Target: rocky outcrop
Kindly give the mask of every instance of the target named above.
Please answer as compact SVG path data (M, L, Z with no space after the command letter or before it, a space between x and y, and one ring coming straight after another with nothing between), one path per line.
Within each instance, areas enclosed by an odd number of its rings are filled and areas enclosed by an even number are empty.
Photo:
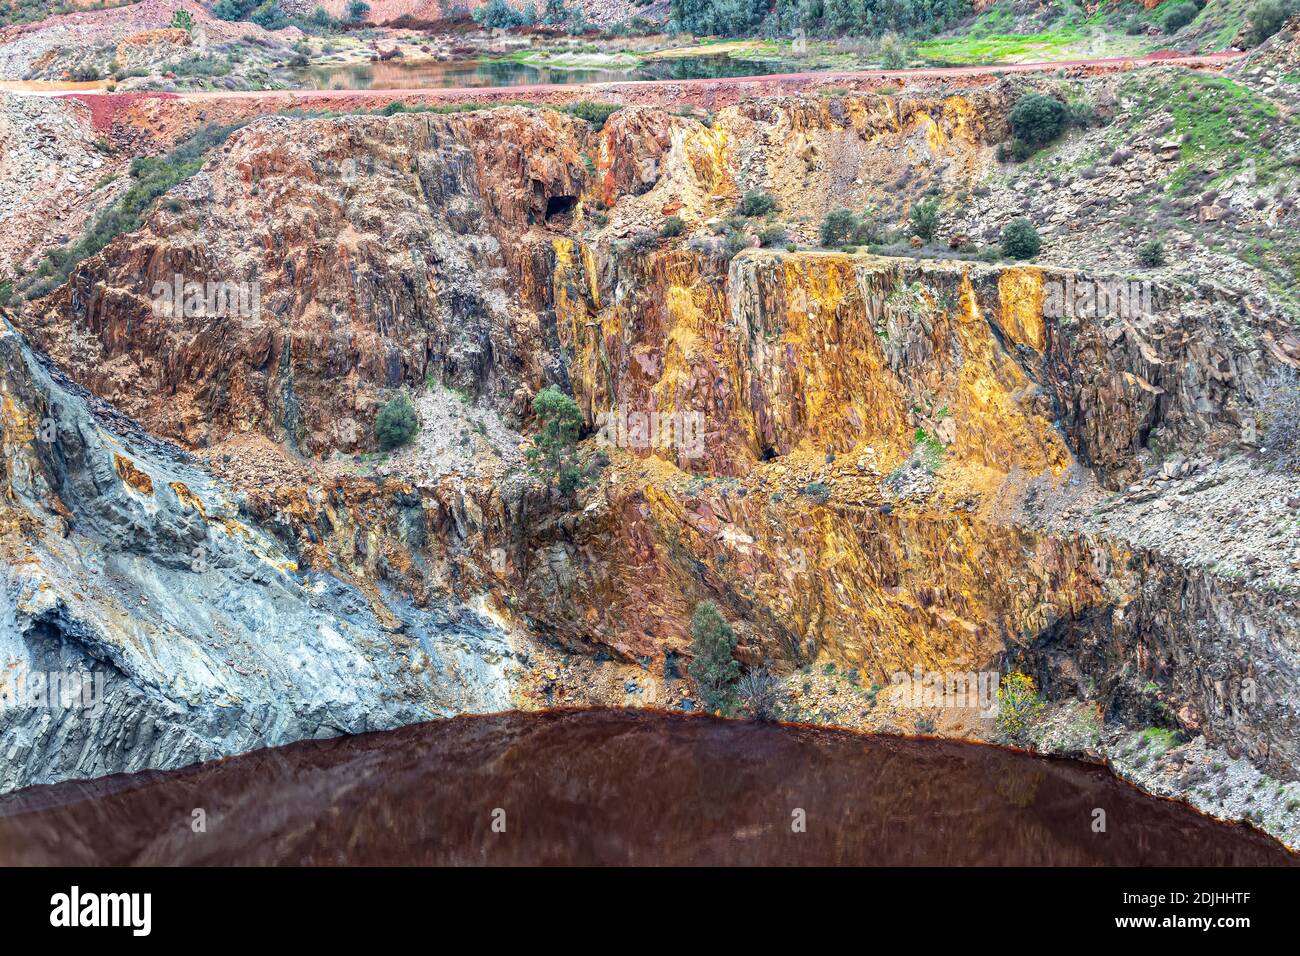
M579 151L588 124L559 114L514 110L464 117L416 116L321 121L317 136L289 135L295 120L262 120L236 136L221 156L177 189L171 202L155 211L147 231L126 237L82 267L55 297L38 340L98 393L145 422L156 433L199 447L228 432L254 428L309 454L369 447L378 390L434 379L479 394L508 393L539 373L528 368L531 330L509 309L503 288L518 234L576 201L586 178ZM239 288L249 306L232 316L222 307L160 309L157 301L180 276L182 283L225 283ZM57 342L73 327L90 333L90 340Z
M452 713L503 709L511 697L505 665L513 655L507 637L486 620L461 607L435 603L419 606L331 573L300 570L275 540L245 515L237 498L200 470L186 452L152 437L42 364L9 327L0 339L4 370L0 385L0 445L5 504L0 511L0 547L4 555L0 645L5 705L0 711L0 788L154 767L170 767L298 739L385 728ZM40 682L50 674L88 682L83 706L62 706L40 696Z
M127 185L119 178L129 161L127 157L106 153L89 121L88 110L72 100L50 100L0 93L0 281L35 268L45 250L72 242L80 236L97 210Z

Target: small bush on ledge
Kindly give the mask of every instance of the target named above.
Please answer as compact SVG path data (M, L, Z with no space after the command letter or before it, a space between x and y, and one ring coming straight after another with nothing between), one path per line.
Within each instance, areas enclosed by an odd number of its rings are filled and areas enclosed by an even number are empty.
M375 431L381 450L388 451L401 446L410 441L419 430L419 423L414 409L405 395L400 395L392 400L381 405L375 421Z

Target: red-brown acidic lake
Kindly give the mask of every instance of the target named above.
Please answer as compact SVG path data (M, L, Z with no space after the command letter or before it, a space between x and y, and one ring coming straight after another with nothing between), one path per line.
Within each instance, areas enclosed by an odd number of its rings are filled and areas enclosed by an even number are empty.
M1290 865L1296 861L1279 843L1246 827L1219 823L1184 805L1147 796L1098 767L957 742L862 736L843 732L631 711L575 711L459 718L355 737L298 743L171 772L153 772L33 788L0 797L0 865L540 864L1194 865ZM1098 809L1104 812L1105 832L1094 829ZM197 809L207 828L196 833Z

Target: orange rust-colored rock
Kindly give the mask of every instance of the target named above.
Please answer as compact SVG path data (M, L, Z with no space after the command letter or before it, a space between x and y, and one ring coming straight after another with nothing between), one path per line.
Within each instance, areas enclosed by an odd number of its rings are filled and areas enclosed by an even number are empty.
M115 469L118 475L124 482L137 491L146 495L152 495L154 491L152 478L145 472L139 469L132 460L115 452L113 457Z

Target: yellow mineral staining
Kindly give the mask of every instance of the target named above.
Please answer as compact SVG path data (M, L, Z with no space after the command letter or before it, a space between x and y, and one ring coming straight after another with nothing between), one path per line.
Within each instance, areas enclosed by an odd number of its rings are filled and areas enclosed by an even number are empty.
M552 286L552 297L560 342L573 350L574 356L569 372L578 402L593 419L596 413L611 404L614 391L612 372L604 345L605 329L600 315L591 315L587 295L593 303L599 301L593 254L587 247L579 247L572 239L558 238L552 241L556 257Z
M1000 305L1000 325L1005 334L1015 343L1025 345L1041 353L1046 346L1043 313L1044 289L1041 269L1030 267L1007 268L1000 274L998 281Z
M984 126L981 113L967 98L960 96L951 96L944 100L942 106L943 125L948 130L947 139L968 142L977 142L982 135Z
M184 505L191 508L206 519L207 515L202 500L189 489L184 483L178 481L169 483L169 486L176 495L177 499Z
M113 456L115 470L117 474L128 486L145 495L152 495L154 490L151 477L135 465L133 461L120 454L114 452Z
M864 441L911 448L903 436L906 431L905 396L886 368L880 340L868 317L855 259L838 255L788 256L780 263L780 297L786 308L779 314L780 334L759 346L767 359L767 370L754 369L761 377L768 377L772 387L765 397L771 404L769 415L782 433L783 445L823 451L830 446L842 451ZM778 329L764 329L764 338Z
M35 415L15 403L10 395L6 392L0 405L0 412L3 416L0 420L0 427L7 441L30 443L36 437L36 427L38 423Z
M687 191L687 199L695 191L701 200L716 201L734 196L736 187L731 170L731 159L728 137L723 124L715 124L714 128L693 124L689 126L675 126L673 130L674 148L679 147L685 159L691 180L690 187Z
M924 115L918 119L919 124L923 127L927 144L931 152L936 154L942 152L948 144L948 138L939 124L930 115Z
M597 274L594 253L590 246L583 244L580 248L581 259L585 274L588 280L588 293L595 309L599 310L601 306L601 299L597 279Z
M745 638L760 645L764 655L789 656L792 636L804 660L812 655L863 668L868 681L887 683L890 673L915 667L985 666L1014 639L1039 632L1061 617L1107 603L1102 575L1086 542L1042 537L959 512L929 513L906 508L887 515L873 504L833 501L825 506L799 494L774 494L766 479L779 477L774 463L760 481L748 481L748 495L725 498L705 490L701 499L684 497L680 487L659 485L649 472L631 476L647 509L645 519L663 548L663 576L689 563L711 587L748 596L750 621L759 623ZM635 521L622 533L643 534Z
M571 298L570 289L574 282L575 254L576 244L574 240L567 238L556 238L551 242L556 256L553 281L553 296L557 315L572 316L579 306Z
M969 277L964 277L961 301L966 320L957 326L963 358L952 410L957 422L957 438L954 449L958 457L1002 473L1018 470L1034 474L1050 469L1057 474L1069 465L1072 457L1052 423L1026 404L1037 387L1025 374L1019 363L1000 346L980 312L974 295L969 291ZM1008 281L1006 272L998 278L1001 318L1017 331L1007 333L1012 340L1041 350L1043 339L1042 313L1030 314L1024 303L1041 310L1042 282L1037 272L1013 270Z
M715 290L703 281L699 273L697 259L691 253L672 253L661 262L665 285L664 298L669 325L665 345L663 371L654 390L659 411L674 411L678 395L691 390L702 363L711 360L706 351L709 340L716 339L723 305Z

